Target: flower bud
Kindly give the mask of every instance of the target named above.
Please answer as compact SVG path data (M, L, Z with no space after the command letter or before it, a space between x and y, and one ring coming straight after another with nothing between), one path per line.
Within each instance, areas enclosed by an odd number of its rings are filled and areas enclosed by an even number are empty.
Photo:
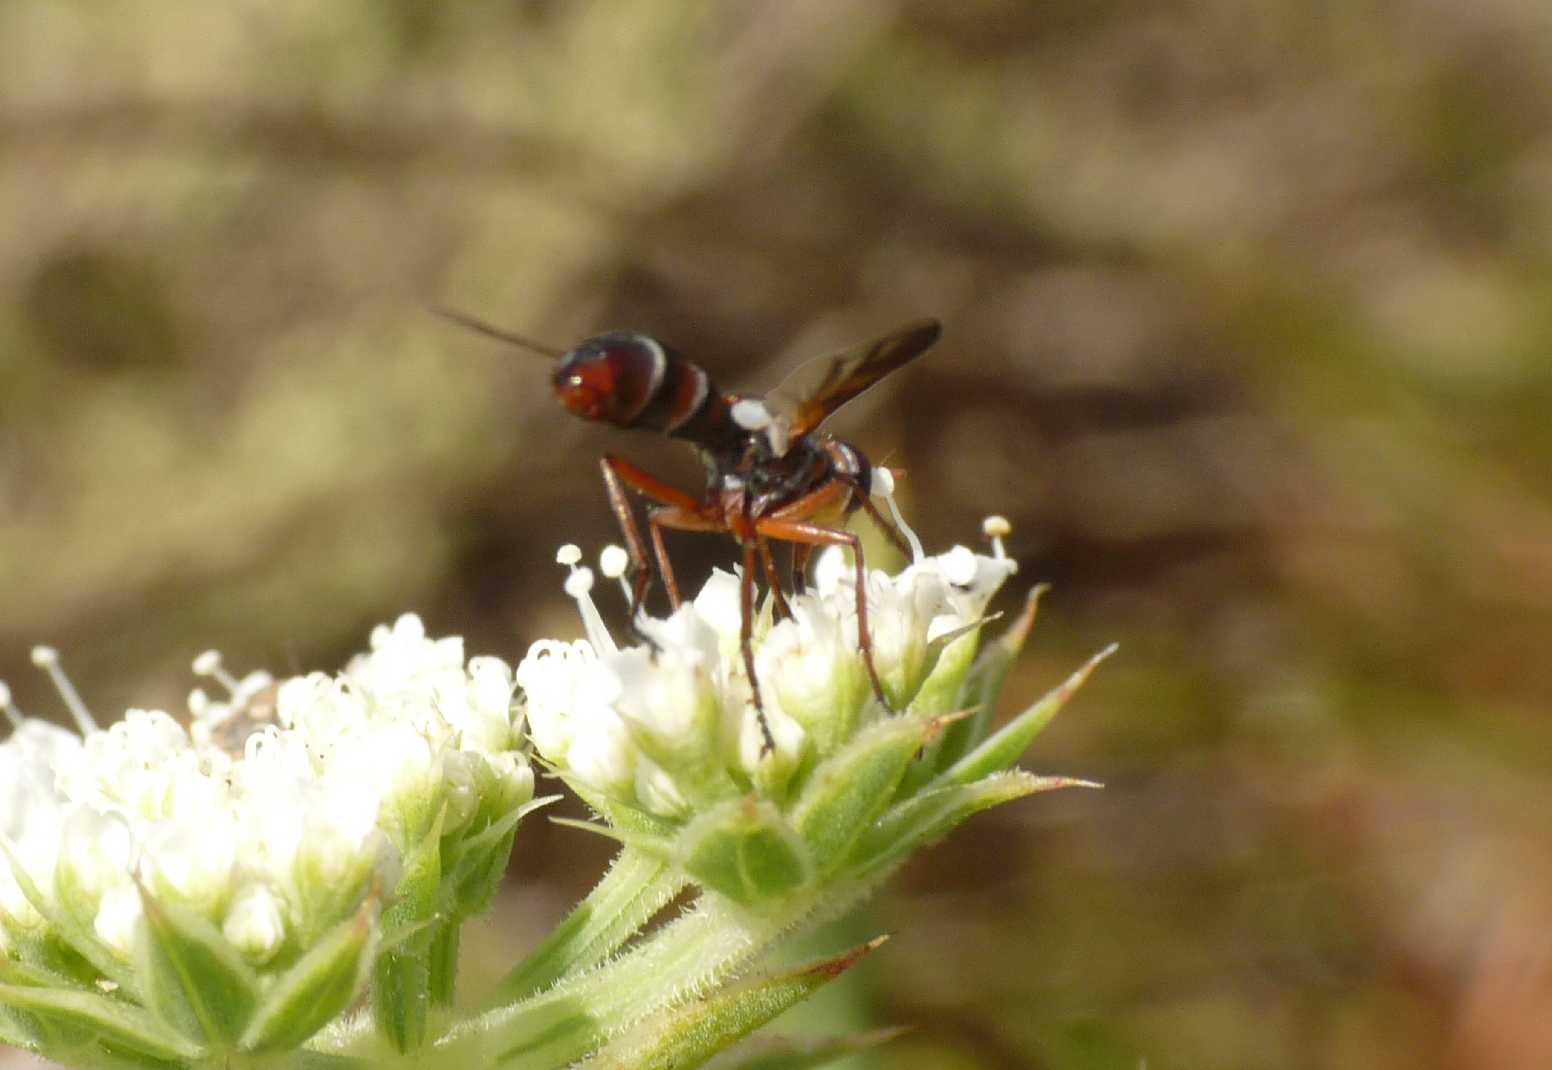
M222 925L222 933L250 962L262 964L272 958L285 941L287 934L282 901L266 883L256 882L245 885L236 893Z

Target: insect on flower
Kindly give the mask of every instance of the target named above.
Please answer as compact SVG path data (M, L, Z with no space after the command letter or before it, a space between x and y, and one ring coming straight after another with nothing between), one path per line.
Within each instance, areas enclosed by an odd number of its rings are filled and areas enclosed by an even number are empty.
M557 397L573 415L623 428L654 431L692 444L707 468L708 480L700 496L678 489L622 458L606 454L600 462L608 496L628 547L632 568L632 627L657 574L661 574L674 610L683 600L663 539L663 529L726 533L740 545L742 560L740 596L742 656L767 749L773 746L755 674L752 639L756 568L763 569L778 615L790 615L771 549L772 541L793 544L792 583L801 592L806 564L816 546L848 546L854 561L859 645L875 695L889 705L874 662L867 615L865 561L859 537L838 524L860 507L903 552L910 553L900 533L871 500L873 467L859 449L820 430L830 415L883 378L923 354L941 336L940 322L930 319L909 324L874 341L804 363L764 396L720 392L702 367L647 335L620 331L594 336L563 352L454 311L438 309L441 315L480 333L557 360L551 381ZM655 569L627 495L627 487L655 504L646 512Z

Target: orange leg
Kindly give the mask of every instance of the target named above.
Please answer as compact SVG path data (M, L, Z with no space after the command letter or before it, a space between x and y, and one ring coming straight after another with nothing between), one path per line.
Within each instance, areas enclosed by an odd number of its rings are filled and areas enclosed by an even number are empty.
M858 497L877 514L860 487L850 480L838 478L827 482L805 495L787 504L756 523L757 534L809 547L804 553L805 564L812 547L822 545L843 545L852 550L856 573L856 593L860 648L875 693L887 710L890 706L874 664L870 630L867 623L866 600L866 567L859 537L852 532L812 522L809 518L852 497Z
M741 630L740 637L741 651L763 739L762 754L771 752L774 748L774 740L764 713L755 666L752 648L752 632L754 612L754 573L758 551L757 541L751 540L743 543L743 558L740 585Z
M758 539L758 547L769 589L774 599L777 619L792 618L792 611L781 589L775 562L768 540Z
M649 510L648 523L657 564L663 576L673 610L677 611L682 603L681 594L662 535L663 529L710 532L723 532L726 528L699 513L689 513L677 507L667 506Z
M845 499L855 491L852 483L842 479L831 479L804 495L777 508L760 519L781 520L806 520L831 507L844 503Z
M636 621L655 575L640 529L625 491L627 486L667 507L656 511L648 521L652 529L654 551L675 609L679 603L677 583L673 576L658 526L677 527L694 525L695 530L722 530L715 518L708 515L706 506L689 494L667 484L631 463L607 454L600 462L610 504L626 542L632 565L632 604L629 608L632 631L638 635Z
M756 533L766 538L808 545L838 545L850 547L853 555L856 573L856 609L859 633L859 644L865 665L875 693L887 710L891 708L874 663L871 639L867 618L866 583L866 571L860 539L855 533L798 519L779 519L779 514L756 522Z
M813 544L803 543L792 543L791 580L795 593L803 593L806 589L806 569L813 550Z

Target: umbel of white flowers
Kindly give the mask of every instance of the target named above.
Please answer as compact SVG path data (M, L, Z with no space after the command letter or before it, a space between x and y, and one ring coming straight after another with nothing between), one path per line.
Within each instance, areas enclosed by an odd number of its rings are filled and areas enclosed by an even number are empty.
M812 589L789 597L791 615L776 621L772 599L765 600L754 628L755 671L762 686L763 709L756 708L740 647L739 578L717 570L697 595L665 619L643 618L637 624L650 643L623 648L613 641L592 599L593 577L575 546L563 546L556 559L571 570L566 589L578 602L588 638L569 642L542 640L534 644L514 674L526 700L527 729L538 753L608 822L598 830L669 860L700 885L745 903L779 898L878 862L850 854L893 800L913 780L963 754L969 736L955 722L975 716L964 687L977 651L986 603L1017 568L1002 546L1008 523L998 516L987 520L990 555L961 546L929 556L895 511L915 558L894 577L877 570L867 575L871 644L888 705L877 700L861 653L853 575L837 550L821 556ZM626 554L612 546L601 555L600 568L611 579L621 576ZM877 847L890 858L910 836Z
M757 710L741 653L738 579L721 571L671 616L637 621L647 643L616 644L592 599L594 575L571 545L559 553L588 638L537 641L514 672L497 658L465 658L461 639L431 639L413 615L373 631L369 650L336 675L234 677L212 651L193 663L215 695L194 691L187 720L138 709L101 730L47 648L33 658L54 680L76 730L22 716L0 683L0 705L14 730L0 746L0 1040L83 1067L373 1067L404 1056L425 1067L693 1067L835 976L872 945L798 970L751 978L749 970L799 932L875 889L903 859L979 811L1035 792L1086 783L1015 768L1029 743L1089 675L1098 656L1037 702L992 731L996 697L1033 623L1038 588L1010 627L983 643L987 602L1017 569L1002 547L1007 521L989 519L990 554L961 547L929 556L897 513L882 469L878 487L914 554L899 575L866 575L869 635L884 697L875 695L861 654L853 571L832 554L780 620L768 599L754 623L754 663L765 704ZM452 1010L461 924L488 904L506 869L518 820L537 805L530 758L566 780L624 846L599 886L471 1012ZM691 884L701 892L682 915L643 935L644 926ZM605 577L624 580L625 552L611 546L599 562ZM367 992L370 1014L346 1014Z
M154 1057L183 1061L210 1052L258 1052L295 1047L351 1004L375 964L379 982L390 981L407 956L375 953L383 942L433 942L485 905L505 867L517 818L533 796L533 774L519 744L511 669L497 658L464 659L461 639L428 639L419 618L407 615L372 632L371 649L336 676L315 673L278 682L261 672L236 680L213 651L196 658L194 669L226 691L219 701L196 689L187 726L164 711L133 709L105 730L98 727L48 647L35 650L33 660L53 677L78 726L76 733L19 714L6 688L0 698L15 730L0 749L0 1036L40 1048L75 1029Z

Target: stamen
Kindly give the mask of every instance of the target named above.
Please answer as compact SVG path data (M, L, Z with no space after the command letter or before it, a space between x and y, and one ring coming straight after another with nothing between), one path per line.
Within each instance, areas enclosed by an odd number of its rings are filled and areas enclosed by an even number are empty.
M591 597L594 575L591 569L577 564L582 558L581 549L573 544L566 544L557 552L557 561L570 569L564 585L565 592L577 602L589 641L599 655L611 655L618 652L618 648L609 633Z
M599 556L599 569L606 578L617 580L625 597L627 607L630 608L633 595L630 583L624 578L630 563L628 552L618 544L609 544L604 547Z
M197 719L204 717L211 704L210 696L201 688L194 688L189 694L187 700L187 706L192 716Z
M886 467L881 466L874 469L872 476L872 489L874 494L884 498L895 524L904 536L911 550L913 563L919 564L925 557L924 548L914 531L906 524L894 498L895 480L892 472Z
M192 672L197 676L212 678L222 684L232 696L236 697L241 685L239 680L223 667L221 652L212 649L201 653L192 662Z
M992 542L994 557L999 560L1006 559L1007 555L1003 541L1012 531L1011 523L1004 517L1000 515L993 515L985 518L983 522L983 532Z
M0 708L4 713L13 730L20 730L23 725L24 716L12 700L12 695L8 686L4 681L0 681Z
M589 596L594 582L594 575L591 569L584 567L572 569L564 585L565 592L574 599L578 599Z
M58 651L51 647L35 646L31 653L33 664L48 675L83 736L94 733L99 730L96 722L77 691L61 668Z

